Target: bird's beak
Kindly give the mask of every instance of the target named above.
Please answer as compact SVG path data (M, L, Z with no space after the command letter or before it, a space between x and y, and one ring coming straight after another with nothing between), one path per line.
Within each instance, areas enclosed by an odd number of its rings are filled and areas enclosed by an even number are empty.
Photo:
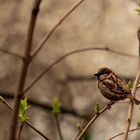
M98 73L96 73L93 75L97 77L98 75Z
M94 76L97 77L98 81L99 79L99 73L95 73Z

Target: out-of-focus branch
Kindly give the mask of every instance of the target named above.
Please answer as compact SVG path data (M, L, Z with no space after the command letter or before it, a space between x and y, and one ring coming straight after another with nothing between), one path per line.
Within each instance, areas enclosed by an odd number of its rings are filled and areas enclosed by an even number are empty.
M59 133L60 140L63 140L63 138L61 130L59 121L58 116L58 114L56 112L54 115L56 122L58 130L58 135Z
M139 46L139 69L140 67L140 27L139 27L137 35L138 36Z
M108 139L108 140L112 140L118 137L119 136L123 135L125 133L123 132L121 133L120 133ZM133 132L137 130L140 130L140 127L135 128L128 131L130 132Z
M69 75L67 76L65 81L68 82L76 82L89 81L97 80L97 78L92 75ZM134 78L135 77L131 76L127 75L129 76L117 75L127 82L130 80L131 81L135 80L134 79ZM139 88L140 85L139 84L137 88Z
M25 121L24 123L26 124L40 135L47 140L51 140L49 138L45 136L45 135L32 125L29 121ZM11 111L15 111L14 110L10 104L5 100L2 100L4 101L0 101L5 105L7 106L5 107L8 107ZM19 134L18 138L20 138L21 131L23 127L23 124L21 124L21 127L19 131L20 131Z
M21 123L19 127L19 132L18 133L17 140L20 140L22 129L23 131L24 123Z
M133 113L133 109L134 103L131 101L129 105L127 119L126 126L124 134L124 136L123 140L127 140L128 139L128 135L131 123ZM132 95L134 98L136 93L138 82L139 84L140 72L140 29L139 27L138 33L139 47L139 71L138 72L135 80L134 83L132 90Z
M23 57L18 54L17 54L13 52L8 52L10 51L0 49L0 52L13 56L21 59L25 59Z
M35 26L37 17L39 11L39 7L41 2L41 0L35 0L31 14L28 30L26 41L24 56L24 60L22 61L23 63L22 62L21 72L19 76L19 79L16 91L16 95L15 99L14 110L12 118L11 128L10 131L10 135L9 140L16 140L17 128L18 119L19 109L20 101L23 96L23 91L27 75L28 67L30 63L30 52L31 50L33 37L34 31Z
M81 0L79 1L69 10L68 9L68 13L67 11L66 13L58 22L52 29L41 41L37 47L34 51L32 55L31 54L32 58L33 59L43 47L45 44L49 39L55 31L62 23L77 7L85 1L86 0Z
M92 51L92 50L96 51L94 50L102 51L106 51L114 53L118 55L120 55L128 57L137 57L134 55L130 54L117 51L111 49L107 47L98 48L92 47L90 48L85 48L72 51L65 54L59 58L51 64L40 74L38 76L24 91L23 94L24 94L34 86L44 75L45 74L50 70L56 65L65 59L65 58L74 54L80 53L88 51Z
M111 102L106 106L97 114L92 117L92 118L87 124L84 128L81 128L82 131L76 136L75 140L80 140L87 130L91 125L92 123L93 125L93 121L94 123L96 119L108 109L112 107L111 106L116 102Z
M46 104L48 103L43 103L37 100L29 99L28 98L28 103L31 105L44 109L44 111L48 111L52 112L52 105ZM90 116L86 114L83 114L83 115L76 112L76 111L65 108L62 106L61 107L61 113L63 114L67 114L81 118L87 118ZM12 93L7 92L3 91L0 91L0 95L4 98L9 99L14 99L14 94Z
M29 126L31 127L29 128L31 128L39 134L44 138L46 139L44 140L51 140L43 134L43 133L33 126L30 122L26 121L25 123Z

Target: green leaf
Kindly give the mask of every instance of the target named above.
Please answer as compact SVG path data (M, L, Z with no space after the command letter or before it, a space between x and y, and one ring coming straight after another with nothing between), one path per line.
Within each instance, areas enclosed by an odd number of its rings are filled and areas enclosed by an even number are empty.
M130 90L132 87L132 82L129 80L127 84L127 86Z
M100 112L100 106L98 102L96 102L95 111L95 113L99 114Z
M53 113L59 113L60 111L61 104L58 98L59 97L55 97L53 101L52 107L53 109Z
M81 127L80 123L77 123L76 126L79 130Z
M138 120L137 123L137 127L140 127L140 120Z
M92 139L91 136L91 132L90 131L86 131L86 133L84 135L83 140L91 140Z
M135 10L138 14L139 16L140 14L140 8L136 8Z
M31 106L27 104L27 98L23 98L25 99L21 99L20 104L19 117L22 123L23 122L24 122L28 120L29 119L26 114L27 111L30 107Z
M3 97L0 95L0 101L3 101L1 102L5 101Z

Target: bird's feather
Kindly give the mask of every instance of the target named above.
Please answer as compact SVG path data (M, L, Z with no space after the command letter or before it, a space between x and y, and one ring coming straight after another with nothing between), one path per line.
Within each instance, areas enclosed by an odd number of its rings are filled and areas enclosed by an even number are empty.
M105 86L110 89L110 91L120 95L126 95L130 94L130 92L128 88L127 86L126 88L126 84L121 80L117 77L116 79L112 76L114 75L109 75L111 76L106 78L108 79L105 79L102 81Z

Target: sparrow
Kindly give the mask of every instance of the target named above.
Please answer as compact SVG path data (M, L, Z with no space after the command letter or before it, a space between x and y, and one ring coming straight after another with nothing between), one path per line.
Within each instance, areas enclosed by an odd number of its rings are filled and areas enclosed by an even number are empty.
M116 101L123 100L127 98L128 98L133 102L138 105L140 102L139 100L133 97L131 93L131 89L128 88L127 84L116 75L111 69L104 67L102 68L100 68L96 74L93 74L97 77L98 81L98 88L103 96L111 101Z

